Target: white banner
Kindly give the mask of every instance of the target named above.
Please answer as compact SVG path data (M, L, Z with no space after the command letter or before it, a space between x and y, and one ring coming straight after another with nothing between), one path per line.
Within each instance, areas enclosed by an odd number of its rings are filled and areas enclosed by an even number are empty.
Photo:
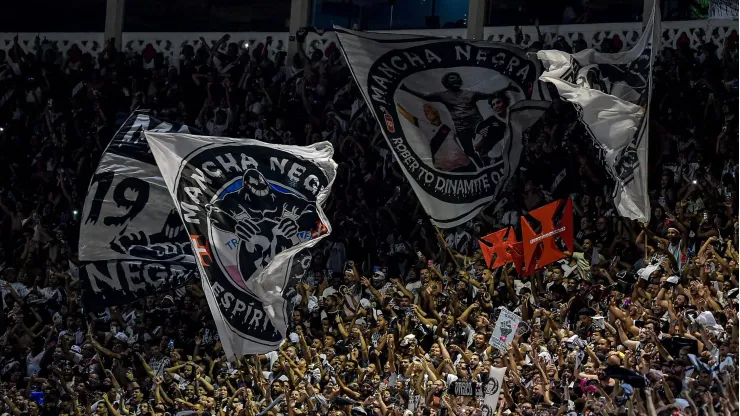
M489 344L505 353L507 350L508 345L510 345L514 338L517 332L517 330L522 318L505 308L501 307L498 319L495 326L490 339Z
M550 106L549 95L539 79L541 66L538 60L530 56L522 49L510 44L402 35L359 32L338 28L336 32L342 49L353 75L396 158L425 210L435 224L442 228L450 228L466 222L495 200L517 168L523 151L523 135Z
M328 141L304 147L274 145L252 140L147 132L146 136L163 177L187 230L203 281L204 290L217 326L227 357L267 352L276 349L285 336L290 320L292 289L304 275L311 262L311 254L305 251L331 232L330 225L321 208L329 194L335 175L336 165L332 160L333 150Z
M647 184L648 115L653 57L659 43L655 37L660 34L658 15L654 12L640 39L631 50L620 53L602 53L589 49L573 54L555 50L540 51L536 53L547 69L540 78L555 85L561 97L573 103L578 111L580 121L584 124L600 154L600 162L615 184L612 195L615 205L622 216L647 222L650 216L650 208Z
M504 378L506 372L506 368L491 367L488 380L484 387L484 404L482 408L481 416L495 416L497 409L498 401L500 393L503 388Z

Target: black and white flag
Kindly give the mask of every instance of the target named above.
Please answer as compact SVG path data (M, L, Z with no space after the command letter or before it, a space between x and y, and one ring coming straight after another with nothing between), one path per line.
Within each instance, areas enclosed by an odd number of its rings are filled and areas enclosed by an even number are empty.
M481 416L495 416L497 408L499 396L504 386L504 378L507 368L490 367L489 376L488 380L484 386L484 397Z
M187 126L158 120L144 111L136 111L128 118L117 132L102 157L89 187L82 215L79 244L80 276L83 292L83 303L88 310L99 310L106 307L128 303L154 293L168 291L179 287L198 275L187 235L160 173L150 152L143 131L176 132L190 132Z
M653 57L659 41L655 36L660 34L658 13L654 12L639 40L631 50L620 53L602 53L589 49L573 54L555 50L540 51L536 53L546 69L540 78L553 84L562 98L574 104L581 122L585 127L599 153L601 163L616 185L611 193L615 205L622 216L647 222L650 215L649 195L647 187L648 115Z
M332 229L321 208L330 192L337 165L332 161L333 149L327 141L304 147L274 145L252 140L147 132L146 136L163 177L186 228L203 281L203 287L227 357L266 352L276 349L285 335L289 324L294 286L303 277L311 262L311 256L307 249L329 234Z
M336 28L341 48L366 101L419 200L434 223L443 228L449 228L466 222L495 200L518 166L523 149L523 135L550 106L548 93L540 81L540 62L522 49L510 44L359 32Z

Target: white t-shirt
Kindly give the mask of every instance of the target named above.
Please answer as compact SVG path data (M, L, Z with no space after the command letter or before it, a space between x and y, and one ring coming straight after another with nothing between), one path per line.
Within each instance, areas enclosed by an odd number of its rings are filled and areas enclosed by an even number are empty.
M226 121L222 124L217 124L215 114L206 124L206 128L209 134L213 136L217 136L221 137L227 129L230 124L231 124L233 115L230 108L216 110L218 111L222 111L226 113Z
M360 306L360 300L362 296L362 293L358 294L354 292L351 287L348 293L344 293L337 290L331 287L327 287L322 293L322 297L326 297L336 293L338 295L343 297L343 312L348 315L356 313ZM328 317L325 311L321 311L321 318L324 319Z
M29 292L29 290L26 286L18 282L14 282L9 284L18 294L22 298L26 297ZM2 293L3 299L10 292L4 289L5 284L8 283L4 280L0 280L0 287L4 287L0 290Z
M216 124L215 119L212 119L207 122L206 128L209 134L213 136L217 136L221 137L227 129L228 125L227 123L223 124Z
M35 356L32 356L31 353L28 354L26 360L27 376L30 377L34 376L38 374L40 370L40 363L44 355L44 350Z
M719 366L720 370L724 369L726 366L730 365L734 365L733 358L734 357L728 356L719 364Z
M411 292L415 295L415 300L418 300L420 291L421 291L422 285L421 280L417 281L406 284L406 289Z

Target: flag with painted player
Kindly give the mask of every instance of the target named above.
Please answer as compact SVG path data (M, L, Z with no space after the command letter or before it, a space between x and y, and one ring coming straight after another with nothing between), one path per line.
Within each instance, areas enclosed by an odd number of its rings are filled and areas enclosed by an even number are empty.
M435 224L441 228L450 228L465 223L494 201L517 171L524 150L527 133L550 107L549 93L539 79L541 66L538 60L523 49L511 44L416 36L360 32L335 28L342 52L361 91L389 146L425 210Z

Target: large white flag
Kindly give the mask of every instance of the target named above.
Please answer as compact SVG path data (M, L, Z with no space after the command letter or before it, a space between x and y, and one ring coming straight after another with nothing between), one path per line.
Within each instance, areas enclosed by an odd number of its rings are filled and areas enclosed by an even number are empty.
M304 147L275 145L253 140L198 136L175 133L146 133L147 140L187 231L202 278L204 290L227 357L273 351L285 336L289 323L294 287L311 264L311 256L307 249L329 234L332 229L321 207L330 193L337 165L332 161L333 149L327 141Z
M550 107L549 94L539 80L541 65L536 58L517 46L501 43L402 35L359 32L337 28L337 36L352 73L389 146L425 210L435 224L442 228L450 228L466 222L497 198L517 169L523 152L526 133Z
M580 121L584 124L600 154L600 161L615 184L612 193L613 200L621 215L645 222L650 218L650 208L647 186L648 112L650 96L653 56L659 45L659 15L654 11L641 37L631 50L619 53L602 53L589 49L573 54L555 50L539 51L537 55L546 69L539 79L552 83L557 89L561 97L575 104Z

